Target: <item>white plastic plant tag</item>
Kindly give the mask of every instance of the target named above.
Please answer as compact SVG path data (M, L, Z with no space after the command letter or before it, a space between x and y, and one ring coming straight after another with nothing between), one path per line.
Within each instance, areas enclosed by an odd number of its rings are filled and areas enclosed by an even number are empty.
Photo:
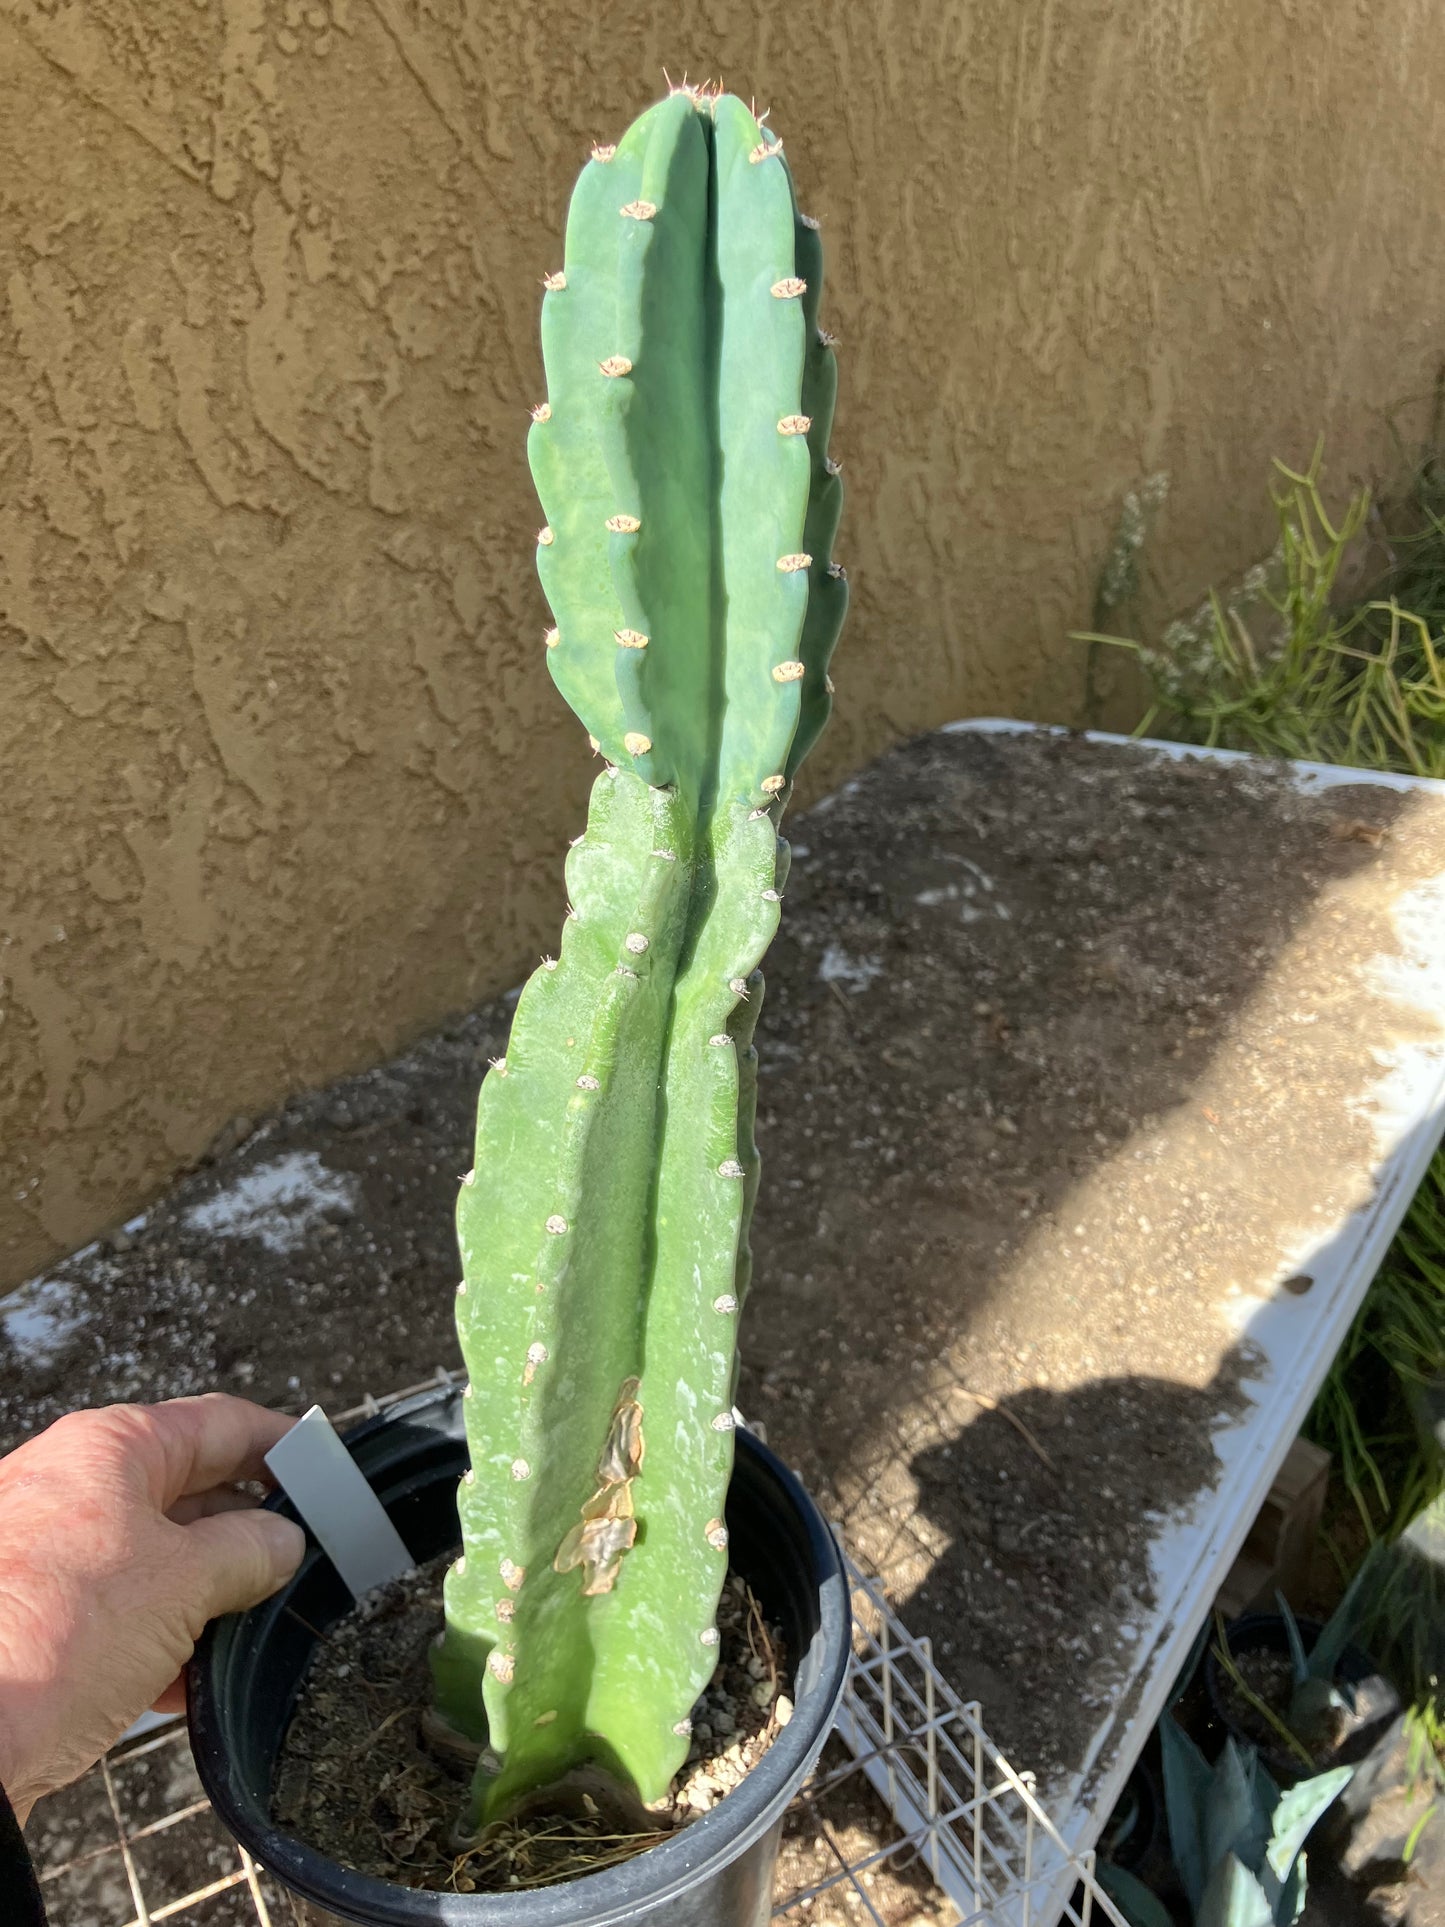
M267 1465L356 1598L412 1569L415 1562L380 1502L320 1407L314 1405L266 1456Z

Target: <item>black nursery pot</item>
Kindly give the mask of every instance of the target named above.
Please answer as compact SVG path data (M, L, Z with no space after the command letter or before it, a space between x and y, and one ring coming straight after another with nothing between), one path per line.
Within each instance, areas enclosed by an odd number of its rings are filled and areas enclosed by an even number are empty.
M1345 1736L1328 1764L1355 1764L1366 1755L1401 1708L1398 1695L1366 1653L1353 1644L1345 1644L1335 1670L1335 1683L1353 1691L1356 1711L1347 1719ZM1285 1619L1280 1613L1249 1612L1230 1622L1224 1631L1228 1651L1235 1660L1257 1652L1290 1657L1290 1644ZM1231 1708L1230 1685L1211 1642L1205 1657L1205 1681L1213 1713L1226 1730L1241 1744L1258 1745L1240 1727ZM1287 1787L1307 1776L1301 1761L1280 1745L1274 1744L1256 1747L1272 1778ZM1296 1623L1308 1654L1324 1629L1319 1621L1299 1617Z
M746 1779L711 1811L653 1848L581 1880L511 1895L460 1895L407 1889L344 1868L274 1827L269 1810L275 1764L316 1638L347 1611L352 1601L330 1562L313 1544L289 1586L262 1605L212 1624L199 1647L188 1674L190 1737L202 1783L222 1821L263 1867L306 1903L299 1917L319 1923L329 1917L370 1927L604 1927L617 1921L684 1927L759 1927L769 1917L773 1871L784 1812L809 1772L837 1716L850 1651L850 1604L839 1552L818 1510L789 1470L750 1434L740 1429L726 1513L733 1562L781 1632L794 1667L794 1716ZM459 1545L455 1489L467 1462L459 1392L437 1389L399 1404L349 1434L347 1443L419 1563ZM288 1503L277 1495L269 1503L292 1516Z
M1156 1861L1166 1847L1165 1805L1161 1779L1152 1759L1146 1754L1137 1761L1103 1831L1100 1846L1101 1856L1126 1871L1136 1871Z

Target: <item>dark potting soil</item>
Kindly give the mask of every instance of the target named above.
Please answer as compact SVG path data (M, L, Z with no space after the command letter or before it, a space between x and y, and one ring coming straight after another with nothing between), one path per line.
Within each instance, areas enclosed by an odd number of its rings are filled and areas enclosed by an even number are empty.
M1235 1727L1266 1756L1290 1754L1280 1732L1255 1702L1261 1703L1288 1728L1288 1716L1294 1685L1292 1664L1288 1655L1267 1651L1247 1651L1233 1656L1233 1663L1246 1691L1225 1674L1221 1681L1221 1696L1226 1710ZM1312 1750L1317 1771L1326 1768L1343 1732L1343 1722L1336 1721L1332 1744Z
M754 1226L755 1282L743 1322L739 1403L804 1480L961 1696L980 1699L991 1735L1048 1792L1077 1772L1103 1719L1116 1710L1153 1605L1154 1548L1216 1479L1216 1429L1248 1396L1250 1310L1312 1286L1291 1258L1301 1231L1366 1199L1376 1143L1368 1105L1383 1022L1367 986L1379 960L1399 952L1390 906L1438 870L1445 815L1439 802L1357 785L1304 794L1279 767L1185 762L1082 740L937 733L885 755L830 800L785 822L796 853L758 1029L763 1182ZM298 1410L319 1397L334 1414L458 1362L452 1325L456 1180L469 1166L478 1080L488 1058L504 1054L513 998L482 1002L391 1061L294 1100L268 1121L235 1120L206 1162L140 1219L54 1267L0 1311L0 1447L79 1404L223 1388ZM536 948L553 948L565 907L559 857L556 912Z
M1286 1654L1255 1649L1232 1655L1232 1663L1247 1690L1243 1691L1221 1668L1218 1688L1230 1720L1260 1752L1268 1769L1280 1779L1292 1781L1308 1771L1322 1772L1340 1763L1358 1763L1373 1738L1377 1739L1399 1712L1400 1702L1395 1688L1380 1672L1371 1671L1361 1678L1335 1676L1342 1687L1342 1705L1324 1708L1303 1732L1289 1716L1295 1688L1292 1665ZM1310 1757L1309 1769L1260 1708L1261 1703L1296 1737Z
M740 1576L729 1573L716 1618L721 1637L717 1671L694 1708L692 1745L665 1807L652 1814L646 1831L607 1809L605 1793L579 1792L565 1811L537 1808L523 1818L492 1827L473 1850L459 1852L452 1842L471 1778L469 1765L440 1751L428 1740L423 1719L431 1698L428 1650L442 1623L441 1592L449 1554L366 1596L317 1646L277 1763L272 1816L282 1828L342 1865L403 1886L464 1893L513 1891L583 1876L640 1852L710 1810L745 1777L792 1715L791 1677L780 1639Z

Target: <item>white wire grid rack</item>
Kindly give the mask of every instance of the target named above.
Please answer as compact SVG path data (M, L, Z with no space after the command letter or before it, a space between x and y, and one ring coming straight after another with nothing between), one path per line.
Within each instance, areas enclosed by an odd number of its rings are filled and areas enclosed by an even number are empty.
M984 1922L1005 1927L1127 1927L1095 1880L1093 1855L1070 1852L1040 1803L1030 1774L1016 1772L989 1738L978 1705L961 1701L938 1672L927 1640L910 1636L875 1584L848 1561L854 1620L854 1650L836 1733L787 1819L773 1918L818 1927L865 1921L885 1927L967 1927ZM76 1785L40 1804L27 1831L53 1927L146 1927L173 1919L185 1927L290 1927L291 1909L280 1887L226 1833L209 1807L193 1768L182 1722L124 1740ZM342 1420L366 1416L450 1376L440 1371L433 1380L366 1403ZM1061 1913L1057 1901L1071 1871L1076 1880Z

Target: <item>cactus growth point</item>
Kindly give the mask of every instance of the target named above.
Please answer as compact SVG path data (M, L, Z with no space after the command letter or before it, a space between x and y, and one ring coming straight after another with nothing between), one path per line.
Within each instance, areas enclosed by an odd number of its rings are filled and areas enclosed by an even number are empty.
M528 453L546 520L536 555L554 626L545 635L547 667L606 762L566 868L570 908L558 959L547 958L522 991L506 1052L481 1086L475 1165L460 1191L458 1325L470 1379L466 1408L471 1468L459 1497L464 1551L446 1580L446 1631L433 1663L439 1713L484 1749L475 1794L484 1820L583 1762L598 1763L656 1802L687 1754L690 1711L719 1656L715 1612L726 1569L737 1320L749 1277L747 1226L759 1174L753 1127L760 962L777 925L788 855L776 829L794 773L829 714L827 665L846 609L846 581L830 557L842 492L826 450L836 381L831 346L816 320L823 259L816 226L798 213L779 143L736 98L680 88L641 116L613 148L598 147L574 190L563 267L547 277L541 318L548 394L534 410Z

